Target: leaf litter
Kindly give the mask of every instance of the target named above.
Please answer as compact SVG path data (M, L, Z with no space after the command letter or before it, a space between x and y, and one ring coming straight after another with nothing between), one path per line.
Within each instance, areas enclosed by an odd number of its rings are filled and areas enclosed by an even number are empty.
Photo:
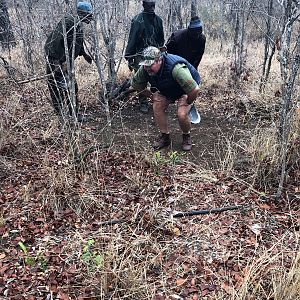
M26 123L20 133L6 150L4 158L13 166L15 172L6 174L1 183L0 203L1 207L0 220L1 247L0 252L0 295L6 299L224 299L232 299L239 293L245 292L245 285L250 292L259 286L260 299L267 299L264 291L270 291L272 283L268 278L275 276L280 269L290 269L299 245L299 206L275 206L269 197L263 196L247 184L226 176L220 172L208 171L186 161L155 165L152 157L113 149L95 152L87 161L84 170L76 171L61 146L65 143L61 134L44 141L40 131ZM173 212L218 208L230 205L245 205L245 210L223 212L215 215L194 216L175 219L171 218ZM126 223L102 226L102 222L125 219ZM32 140L24 142L29 133Z

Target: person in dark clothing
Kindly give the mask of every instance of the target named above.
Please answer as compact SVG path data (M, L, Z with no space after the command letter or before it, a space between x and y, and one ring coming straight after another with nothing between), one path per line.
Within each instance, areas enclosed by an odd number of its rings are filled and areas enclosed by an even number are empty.
M134 75L131 83L132 87L143 95L149 97L153 102L153 107L154 117L160 131L160 135L158 139L153 145L154 149L157 150L169 146L171 142L168 128L166 111L169 104L177 102L177 112L179 124L182 131L182 149L189 152L192 148L192 143L190 134L191 124L188 114L193 103L197 97L200 90L199 85L201 81L200 75L196 69L185 59L179 56L161 52L158 48L150 46L144 50L144 59L140 63L140 67ZM147 89L148 83L152 86Z
M77 95L78 91L78 86L75 79L75 103L71 103L68 79L68 64L72 70L74 61L72 60L73 48L73 43L75 46L74 53L74 60L79 56L83 56L88 63L92 63L92 58L85 51L83 41L84 43L82 22L89 23L92 19L92 7L90 3L86 2L78 2L76 15L68 14L58 23L56 27L47 38L44 48L47 61L48 86L53 106L58 115L63 116L63 109L66 104L68 107L69 115L76 117L77 121L82 121L82 116L78 114L78 99ZM65 40L66 40L68 46L65 50ZM75 27L75 45L74 43L74 29ZM66 49L68 52L68 57L66 57ZM66 34L66 38L64 38L64 31Z
M132 19L131 24L128 42L125 52L125 58L128 62L129 69L131 70L137 71L139 67L139 63L142 59L142 53L145 48L149 46L162 47L164 44L164 40L163 23L161 18L154 13L155 7L155 0L144 0L143 3L143 12L137 15ZM149 107L148 101L146 97L139 97L140 109L143 113L148 113Z
M198 16L192 17L187 29L181 29L176 31L171 35L166 44L167 49L168 53L178 55L186 59L190 63L191 63L197 70L205 50L206 36L202 33L203 25Z

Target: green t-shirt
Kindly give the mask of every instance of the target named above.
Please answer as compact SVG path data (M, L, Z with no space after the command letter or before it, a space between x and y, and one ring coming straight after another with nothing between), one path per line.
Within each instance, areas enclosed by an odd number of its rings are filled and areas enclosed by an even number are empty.
M190 93L192 90L196 88L198 84L197 83L193 78L186 64L182 63L177 63L174 67L172 71L172 76L174 80L178 83L185 93L186 94ZM149 76L148 74L144 69L142 65L134 75L131 84L134 89L138 91L141 91L146 88L149 81Z

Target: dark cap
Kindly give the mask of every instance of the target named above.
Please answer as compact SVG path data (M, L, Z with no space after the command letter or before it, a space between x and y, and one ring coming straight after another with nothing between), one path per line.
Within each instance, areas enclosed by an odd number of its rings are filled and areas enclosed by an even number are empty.
M193 29L194 28L202 28L203 26L203 25L198 16L194 16L196 17L192 17L188 27L189 28Z

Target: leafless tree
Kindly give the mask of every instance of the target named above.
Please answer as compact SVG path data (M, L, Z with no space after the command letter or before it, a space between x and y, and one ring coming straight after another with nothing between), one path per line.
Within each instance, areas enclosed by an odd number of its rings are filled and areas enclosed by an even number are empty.
M274 7L274 1L272 0L268 0L267 4L267 8L266 27L264 41L264 56L262 72L261 80L259 90L261 93L264 89L265 83L267 82L270 72L272 60L275 53L276 47L276 39L279 38L275 36L274 32L275 31L271 29L275 26L273 25L274 13L273 14Z
M225 24L225 0L221 0L220 11L220 51L222 51L223 47L224 37L225 39L225 32L224 28Z
M20 1L14 0L14 5L15 13L17 17L19 36L21 39L24 51L24 56L27 66L31 71L31 73L34 73L33 52L34 52L33 47L34 25L32 14L32 2L24 0Z
M280 58L280 62L282 83L282 105L278 130L280 150L280 173L279 184L276 197L278 201L283 191L284 182L287 174L287 155L289 147L289 139L292 121L296 105L296 97L293 95L295 80L299 72L300 60L300 35L299 31L293 31L297 29L296 22L299 22L300 18L300 2L295 0L286 0L281 3L284 8L284 21L282 27Z
M100 50L100 46L99 37L97 31L98 18L95 18L95 20L93 24L93 36L94 44L95 56L95 60L99 77L100 87L101 85L103 90L99 91L99 101L102 105L102 103L101 99L103 99L103 102L107 120L108 125L111 126L111 118L110 113L109 104L107 96L106 80Z
M3 49L5 49L15 45L14 41L15 41L9 16L6 0L0 0L0 42Z
M167 16L164 23L164 28L166 32L168 35L172 32L178 29L183 27L182 8L182 0L176 0L172 1L168 1L166 6L167 8L166 12L159 13L161 12L156 8L157 13L162 17L165 13Z
M236 0L231 4L233 5L232 10L234 14L234 30L233 51L232 49L233 57L233 76L236 82L238 80L243 72L244 67L246 58L244 45L245 41L245 2L241 0Z
M198 9L197 0L192 0L191 3L191 17L194 17L198 15Z

